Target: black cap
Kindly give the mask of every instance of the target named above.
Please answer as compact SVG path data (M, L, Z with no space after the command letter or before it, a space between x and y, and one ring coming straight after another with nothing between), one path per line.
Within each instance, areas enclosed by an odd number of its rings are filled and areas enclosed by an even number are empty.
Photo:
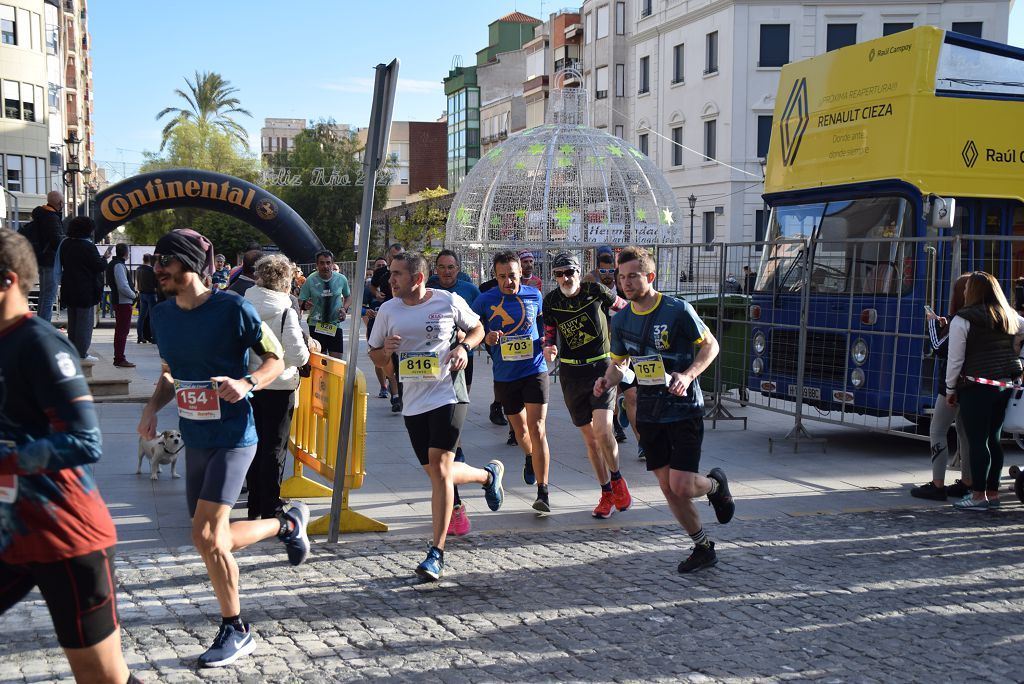
M576 257L568 253L563 252L555 256L551 264L551 268L573 268L580 271L580 264Z

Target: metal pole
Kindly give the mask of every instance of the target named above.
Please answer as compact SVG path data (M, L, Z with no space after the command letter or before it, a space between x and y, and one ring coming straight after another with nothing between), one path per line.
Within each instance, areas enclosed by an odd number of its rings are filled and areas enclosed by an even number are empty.
M373 205L378 171L387 149L400 60L396 59L387 65L379 64L375 67L375 87L363 164L365 181L361 213L359 243L356 255L355 275L365 274L368 255ZM353 287L354 304L349 325L349 340L338 450L335 462L334 482L330 512L328 539L332 544L338 541L346 472L354 408L358 351L358 339L364 287Z
M693 277L693 252L694 230L694 217L695 215L693 206L691 206L690 213L690 230L688 272L687 276L688 286Z

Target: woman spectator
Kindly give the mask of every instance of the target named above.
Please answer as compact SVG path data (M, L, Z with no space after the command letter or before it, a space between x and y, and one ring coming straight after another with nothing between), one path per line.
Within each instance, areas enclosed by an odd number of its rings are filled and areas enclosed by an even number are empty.
M280 490L296 393L300 380L298 369L309 361L309 349L303 339L297 313L293 307L290 292L294 266L284 255L270 255L261 258L255 265L256 284L245 291L244 298L254 305L262 320L279 338L284 350L285 371L251 398L258 443L256 454L247 475L249 519L274 518L281 508ZM251 354L250 361L253 368L259 364L260 359Z
M1009 384L1021 377L1022 365L1018 355L1020 334L1024 328L1024 321L1009 304L995 278L986 272L976 271L968 276L965 293L965 307L957 313L950 325L946 381L948 406L960 406L960 414L969 443L972 478L971 493L952 505L959 510L986 510L999 506L998 488L1003 462L1001 430L1010 395Z
M93 239L95 225L92 219L85 217L75 217L68 224L68 238L62 241L57 250L56 260L59 264L61 295L61 302L68 307L68 338L75 347L81 359L95 362L98 358L88 355L95 322L95 306L100 303L103 292L103 278L107 265L106 257L110 256L113 246L108 246L104 257L100 257Z
M929 337L937 358L938 374L940 385L930 425L930 447L933 478L931 482L911 489L911 496L918 498L943 501L948 497L961 498L970 493L969 447L962 421L958 417L959 407L952 407L946 401L945 378L949 336L949 321L964 307L964 293L969 274L963 274L955 281L949 308L949 319L935 315L930 310L926 313ZM947 487L944 483L949 456L952 452L948 438L950 427L956 425L958 449L957 453L962 477Z

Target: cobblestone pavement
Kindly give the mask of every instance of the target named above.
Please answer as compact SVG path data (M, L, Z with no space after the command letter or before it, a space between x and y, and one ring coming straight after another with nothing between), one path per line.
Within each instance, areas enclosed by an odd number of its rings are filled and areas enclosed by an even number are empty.
M534 533L491 532L450 542L445 580L437 584L418 584L411 571L424 552L422 540L406 537L350 540L339 546L316 543L309 564L291 569L274 541L241 552L244 613L254 624L261 645L254 656L223 670L196 670L196 658L214 636L216 606L195 553L133 552L118 558L119 600L129 663L146 681L181 682L204 680L271 682L383 679L448 681L763 681L806 679L840 682L974 680L1011 683L1024 677L1024 582L1022 508L1015 504L997 513L976 514L934 509L741 521L707 528L719 546L719 566L689 577L675 573L690 544L678 528L656 525ZM0 681L46 681L70 677L38 594L0 618Z

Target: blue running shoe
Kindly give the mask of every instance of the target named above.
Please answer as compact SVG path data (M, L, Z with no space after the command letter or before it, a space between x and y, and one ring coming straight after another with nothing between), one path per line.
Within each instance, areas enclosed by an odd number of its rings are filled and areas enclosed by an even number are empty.
M497 511L501 508L503 501L503 492L502 481L504 470L503 464L497 460L492 460L482 468L491 474L491 482L484 486L485 494L485 499L491 511Z
M532 456L526 454L523 474L523 478L526 485L534 485L536 482L536 478L532 462Z
M415 571L417 575L426 581L436 581L442 577L444 569L443 551L430 544L425 560L418 565Z
M198 661L201 667L211 668L216 667L223 667L231 664L239 658L253 653L256 649L256 643L251 631L251 626L247 624L244 632L238 630L231 624L222 624L220 630L211 647L199 657Z
M622 429L628 428L630 424L629 422L628 413L625 407L625 397L621 395L618 399L618 422Z
M310 544L306 529L308 524L310 515L307 505L302 502L289 502L284 508L282 515L294 524L294 529L279 538L285 544L289 561L293 565L297 566L305 562L310 550Z

